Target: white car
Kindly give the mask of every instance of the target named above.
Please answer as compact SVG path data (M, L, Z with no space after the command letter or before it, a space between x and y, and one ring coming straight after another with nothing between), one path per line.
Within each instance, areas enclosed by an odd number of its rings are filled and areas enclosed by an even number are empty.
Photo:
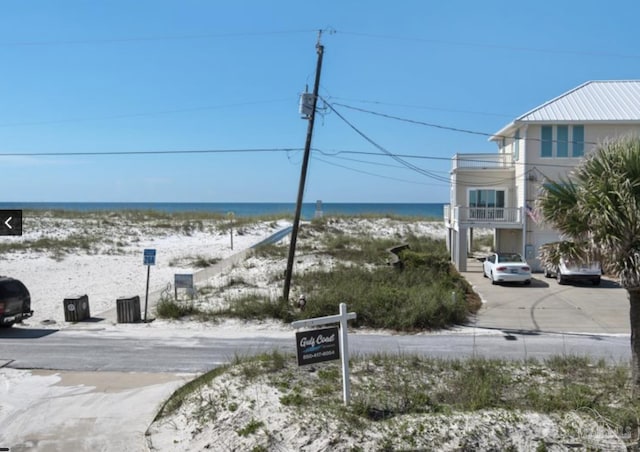
M545 268L544 273L545 277L556 277L559 284L565 284L570 281L580 282L589 281L594 285L600 285L602 272L600 263L596 261L592 262L579 262L560 258L559 266L556 268Z
M530 284L532 279L531 268L520 254L516 253L493 253L484 260L483 265L483 276L491 279L492 284L507 282L522 282L526 285Z

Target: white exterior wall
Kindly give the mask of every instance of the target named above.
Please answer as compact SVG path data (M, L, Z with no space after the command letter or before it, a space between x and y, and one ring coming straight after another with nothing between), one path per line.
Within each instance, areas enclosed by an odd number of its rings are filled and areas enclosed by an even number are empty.
M560 158L552 157L541 157L541 124L529 124L527 130L527 138L524 153L522 146L520 150L521 160L524 156L527 170L535 170L531 173L536 175L536 180L520 185L518 193L518 199L532 201L536 199L545 180L556 180L561 177L567 177L573 168L582 161L583 157L564 157ZM600 124L564 123L560 125L584 125L584 156L592 152L597 143L601 144L609 140L632 134L640 135L640 125L634 124ZM541 223L535 223L527 215L526 220L524 244L532 246L532 256L527 257L534 271L542 271L542 267L538 258L538 250L541 245L562 239L556 231ZM525 165L516 165L516 172L523 170ZM572 140L572 131L570 126L569 142ZM552 139L556 139L554 127ZM531 207L535 207L535 202L530 202ZM555 145L553 151L555 156Z
M495 245L496 251L503 252L514 252L523 254L522 234L522 230L518 229L498 229L495 233Z
M457 174L453 176L452 181L456 181L456 188L452 195L456 197L452 201L452 206L469 206L469 191L481 189L493 189L505 191L505 207L517 207L513 191L513 186L509 183L513 176L513 170L495 169L477 170L471 170L461 171ZM493 180L497 183L494 185L490 184Z
M532 124L528 126L527 133L528 139L526 143L526 165L528 169L535 167L548 178L555 180L561 175L565 175L570 171L566 168L550 166L555 164L574 167L583 159L582 158L564 157L560 158L550 157L541 157L541 124ZM640 124L599 124L563 123L562 125L583 125L585 137L584 154L586 155L595 148L595 143L601 143L628 135L635 135L640 136ZM554 134L553 139L556 139L554 127ZM570 142L572 138L570 134L569 138Z
M584 157L555 157L556 149L557 129L553 126L553 157L541 157L541 124L527 123L515 126L505 133L506 137L498 142L498 152L512 155L515 163L513 169L459 169L451 175L451 206L469 206L469 191L473 189L496 189L505 191L505 207L536 207L536 200L545 181L568 176L573 167L579 164ZM496 248L500 251L516 251L522 253L535 271L543 271L538 257L540 245L561 239L559 233L540 222L535 222L526 214L522 230L514 229L496 229ZM555 124L544 124L549 126L565 125L569 126L568 141L572 141L573 125L584 125L584 156L588 155L597 144L602 144L607 141L630 135L640 136L640 121L637 123L598 123L566 122ZM466 261L463 265L463 251L466 246L466 230L459 231L456 264L466 268ZM518 144L518 152L516 152L516 130L519 135ZM569 143L569 156L573 148Z

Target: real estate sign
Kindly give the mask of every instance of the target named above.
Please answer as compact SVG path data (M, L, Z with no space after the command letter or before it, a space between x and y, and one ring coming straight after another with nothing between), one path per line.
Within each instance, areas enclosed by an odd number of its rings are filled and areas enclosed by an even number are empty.
M290 324L295 328L307 328L324 325L339 323L340 327L328 327L321 329L300 332L296 332L298 365L310 364L318 362L337 359L341 360L343 383L343 404L348 405L350 398L349 357L347 321L358 318L355 312L348 313L346 303L339 303L339 314L295 321Z
M297 360L299 366L332 360L340 359L339 334L339 327L321 328L320 329L296 332L296 338Z

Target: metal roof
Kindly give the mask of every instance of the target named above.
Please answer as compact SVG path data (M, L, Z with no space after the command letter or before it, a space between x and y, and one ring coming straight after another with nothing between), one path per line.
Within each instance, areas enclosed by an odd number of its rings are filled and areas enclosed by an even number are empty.
M620 80L616 81L589 81L539 106L520 116L492 136L489 140L496 141L505 136L510 136L510 132L521 124L530 122L546 123L591 122L595 121L604 122L640 122L640 80Z
M515 122L548 122L579 121L583 122L592 121L630 121L635 122L640 120L640 80L625 80L623 81L589 81L555 98L517 118Z

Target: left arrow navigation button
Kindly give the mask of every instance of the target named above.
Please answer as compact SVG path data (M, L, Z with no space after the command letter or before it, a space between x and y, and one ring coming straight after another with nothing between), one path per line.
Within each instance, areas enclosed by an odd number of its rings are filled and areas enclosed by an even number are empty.
M0 235L8 236L22 235L22 210L0 210Z

